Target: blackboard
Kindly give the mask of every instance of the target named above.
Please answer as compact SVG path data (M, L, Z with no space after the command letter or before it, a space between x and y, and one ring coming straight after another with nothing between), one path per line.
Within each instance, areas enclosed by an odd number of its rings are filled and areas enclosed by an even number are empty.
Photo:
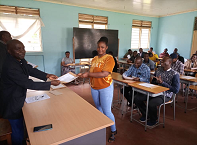
M74 40L73 38L74 44L74 49L75 59L89 58L93 58L92 53L94 50L97 50L97 43L100 38L104 36L108 38L108 46L107 53L110 51L112 51L114 55L114 56L118 56L118 30L114 30L98 29L79 28L78 28L73 27L73 34Z

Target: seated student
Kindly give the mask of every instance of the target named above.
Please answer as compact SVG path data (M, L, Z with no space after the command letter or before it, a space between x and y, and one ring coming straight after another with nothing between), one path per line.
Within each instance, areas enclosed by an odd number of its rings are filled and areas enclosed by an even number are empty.
M181 55L178 53L178 49L176 47L173 52L174 53L178 55Z
M132 50L130 48L128 51L124 56L124 58L129 58L127 59L131 58L132 54Z
M155 52L153 51L153 47L150 47L149 51L147 52L150 53L151 52L154 56Z
M140 56L136 56L138 57L136 58L134 63L127 71L122 74L124 75L122 75L124 79L128 79L130 80L132 79L135 81L145 82L149 83L150 79L150 68L146 65L142 63L142 58ZM125 97L130 104L131 104L132 98L132 87L125 87L125 93L124 91ZM137 77L133 79L132 77Z
M7 47L8 53L4 63L1 76L2 76L1 82L0 93L0 114L4 119L8 119L10 123L12 130L12 135L11 133L12 140L12 144L15 145L21 145L23 144L24 132L22 108L23 107L26 96L27 89L40 90L50 90L50 85L54 85L56 86L60 84L60 81L53 79L57 79L58 77L54 75L45 73L35 68L32 68L32 66L28 64L26 60L24 59L26 51L25 51L23 43L15 39L8 42ZM29 80L29 76L32 76L40 79L46 81L47 79L48 78L52 80L51 82L35 82L30 79ZM43 110L38 110L41 111Z
M137 51L134 51L133 54L130 59L127 60L128 63L134 63L135 58L138 56Z
M156 66L155 63L153 61L149 59L149 53L145 53L144 55L144 59L143 63L147 65L150 69L152 71L153 69L154 71Z
M158 60L159 62L158 57L158 56L155 52L154 56L150 51L149 54L149 59L153 61L154 61L156 66L158 65Z
M115 65L113 69L113 72L117 72L118 64L116 59L113 55L113 52L111 51L109 51L108 54L112 55L115 63Z
M197 55L195 54L193 54L191 58L185 62L184 67L186 69L197 68ZM187 72L187 75L194 76L195 76L196 73L194 72Z
M184 73L184 64L180 61L178 59L178 55L176 53L172 53L170 56L172 59L172 63L173 61L171 68L177 72L181 75L185 74Z
M165 47L163 54L162 52L159 56L159 58L162 58L166 56L169 56L168 51L167 53L168 49L166 48Z
M145 51L144 53L142 48L139 48L139 51L138 56L142 57L143 59L144 57Z
M178 55L178 60L182 62L184 65L184 58L181 56L180 55L178 52L178 50L179 49L175 48L172 54L173 54L173 53Z
M169 88L170 90L165 92L165 101L168 102L171 98L174 92L175 94L179 92L180 85L180 81L179 74L171 68L172 59L169 57L164 57L162 61L161 59L161 66L157 71L156 69L154 80L153 78L152 83L157 84L161 86ZM161 96L155 97L150 97L149 101L148 110L148 120L147 124L148 126L152 126L156 124L157 122L157 106L158 106L163 103L164 96L162 94ZM142 114L141 118L140 119L141 122L145 122L146 114L146 106L144 101L148 100L147 99L147 95L142 94L138 93L135 97L134 102L135 104L139 109Z
M190 59L186 61L184 65L185 69L197 68L197 55L195 54L194 53Z
M70 56L70 52L68 51L65 52L66 57L63 58L61 64L62 66L61 71L61 75L63 75L69 72L71 72L75 73L75 68L71 66L67 65L70 64L74 63L73 62L73 59L68 57Z

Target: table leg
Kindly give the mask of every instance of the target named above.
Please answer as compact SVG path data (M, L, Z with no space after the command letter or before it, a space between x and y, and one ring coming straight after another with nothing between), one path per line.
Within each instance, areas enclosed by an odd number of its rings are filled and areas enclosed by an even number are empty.
M122 104L122 116L124 113L123 114L124 105L124 84L123 86L123 91Z
M185 103L186 103L185 110L185 114L187 110L188 97L189 91L190 83L189 83L186 90L186 96Z
M149 92L147 93L147 97L146 110L146 114L145 127L145 132L147 128L147 123L148 111L149 98Z
M165 92L164 94L164 105L163 105L164 107L163 112L164 110L163 115L163 129L165 126Z
M131 90L133 90L132 93L132 98L131 111L131 115L130 120L132 123L132 119L133 109L134 95L134 88Z

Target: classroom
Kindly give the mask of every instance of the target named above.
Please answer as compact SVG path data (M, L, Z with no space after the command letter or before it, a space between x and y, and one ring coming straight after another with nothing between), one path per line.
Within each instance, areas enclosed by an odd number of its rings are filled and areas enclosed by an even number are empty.
M128 145L132 144L137 145L145 144L152 145L160 144L187 145L195 145L197 141L197 38L197 0L180 0L175 1L169 0L70 0L0 0L0 7L0 135L0 145L54 145L58 144L67 145Z

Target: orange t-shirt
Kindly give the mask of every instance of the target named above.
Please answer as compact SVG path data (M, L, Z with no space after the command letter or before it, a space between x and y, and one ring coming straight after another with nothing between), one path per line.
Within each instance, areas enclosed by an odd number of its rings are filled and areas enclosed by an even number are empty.
M109 87L112 83L113 80L112 79L111 73L112 73L115 63L113 57L110 55L107 54L99 58L98 56L95 56L92 60L91 64L90 73L92 73L106 71L110 73L107 77L101 78L96 78L90 77L91 86L92 88L97 90L102 89Z

